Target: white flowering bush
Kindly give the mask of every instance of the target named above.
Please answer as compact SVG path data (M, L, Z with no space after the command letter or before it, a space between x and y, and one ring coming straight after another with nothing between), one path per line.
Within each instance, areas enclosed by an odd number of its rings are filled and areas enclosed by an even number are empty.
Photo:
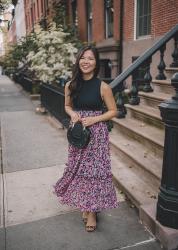
M74 44L70 43L71 42L66 42L66 38L70 35L64 32L62 28L57 28L55 23L52 23L47 31L42 29L40 26L36 26L35 30L36 38L37 52L33 51L30 51L27 56L27 61L30 66L30 70L34 71L37 78L44 82L52 83L56 81L56 80L60 78L67 79L71 77L72 71L72 66L75 61L75 54L77 53L77 49Z

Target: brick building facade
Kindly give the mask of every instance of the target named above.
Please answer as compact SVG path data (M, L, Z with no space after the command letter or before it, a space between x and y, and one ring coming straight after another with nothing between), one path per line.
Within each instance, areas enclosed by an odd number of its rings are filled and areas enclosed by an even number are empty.
M6 26L4 30L4 39L5 51L8 51L8 46L12 44L16 43L17 39L16 32L16 20L14 18L14 13L13 15L14 11L13 8L9 8L4 14L4 16L3 14L4 20L9 20L8 25L4 25Z
M21 39L21 38L26 36L26 28L25 15L24 0L18 0L18 4L16 6L15 10L15 14L14 18L16 25L16 33L17 41Z
M77 25L77 29L81 40L87 42L94 42L99 49L102 68L101 75L105 78L113 78L117 76L119 72L127 67L132 62L133 58L138 56L153 45L156 41L178 23L178 13L177 15L178 4L178 0L100 0L68 0L69 14L73 23ZM167 62L171 61L171 56L170 56L173 50L173 40L168 44L167 49L171 51L168 55L165 55ZM152 66L154 69L154 62Z
M119 56L118 58L120 48L119 44L120 36L120 9L121 1L119 0L108 1L100 0L87 1L85 0L79 0L77 1L68 1L68 5L70 9L69 14L75 13L76 16L72 18L73 23L77 25L77 29L80 39L84 42L88 42L95 43L98 49L100 54L101 64L101 74L103 78L107 78L111 79L115 77L118 73L119 69Z
M124 3L123 28L123 42L122 40L123 48L123 56L122 54L123 60L122 62L124 70L132 61L132 57L141 55L145 50L149 48L167 32L177 24L178 24L178 1L174 0L157 0L153 1L149 0L125 0ZM142 6L144 9L144 4L149 2L150 6L150 18L149 16L150 27L147 34L140 34L142 35L137 34L138 26L138 11L139 5L142 1ZM173 51L173 41L170 41L167 46L167 52L165 55L165 60L168 64L172 61L171 54ZM152 73L154 74L157 64L152 63ZM159 57L159 51L156 56Z
M24 4L26 21L26 27L27 33L30 33L33 29L35 24L39 23L39 22L45 27L47 23L48 22L50 21L53 14L53 4L58 1L56 0L24 0Z
M74 27L79 36L80 40L86 43L94 43L99 50L101 62L101 70L100 75L104 78L113 79L132 62L133 58L142 54L145 50L149 48L162 36L178 23L178 17L177 13L178 5L178 0L96 0L24 0L25 16L26 29L27 33L31 32L33 29L35 24L40 22L44 26L51 21L54 14L54 4L63 1L66 5L67 9L66 14L66 19L68 23ZM171 62L171 54L173 50L173 41L168 43L167 50L172 51L164 56L168 62ZM152 72L155 68L154 62L152 65Z

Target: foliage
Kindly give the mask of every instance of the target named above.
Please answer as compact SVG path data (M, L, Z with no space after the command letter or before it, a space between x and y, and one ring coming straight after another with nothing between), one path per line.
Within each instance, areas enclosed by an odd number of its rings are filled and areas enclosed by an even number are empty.
M6 54L6 55L0 58L0 65L2 65L4 70L8 74L12 73L18 70L19 68L26 67L28 63L26 58L30 51L32 50L36 52L37 51L37 47L35 35L36 34L32 33L31 34L27 36L22 38L18 43L9 47L9 51Z
M15 60L14 59L11 52L13 51L9 50L9 52L5 55L2 57L0 57L0 65L2 65L4 70L8 76L9 75L12 73L14 73L15 69L18 65L17 61Z
M8 8L12 1L10 0L1 0L0 3L0 13L1 15L4 11L4 10Z
M47 31L44 30L38 25L35 30L36 36L36 43L38 47L37 52L31 51L27 56L27 60L30 65L30 69L35 72L37 78L44 82L48 82L52 83L60 78L67 79L71 77L71 73L72 66L75 60L75 54L77 51L77 49L73 43L67 41L68 33L65 33L61 27L56 27L55 23L51 23Z
M77 36L76 29L67 24L66 15L66 0L61 0L53 6L54 8L55 15L52 23L42 28L39 24L35 28L34 32L21 39L17 44L12 46L9 53L8 53L5 58L0 59L0 63L7 72L17 71L28 71L28 74L35 76L35 78L40 80L44 82L53 83L61 79L66 80L71 77L71 70L75 59L75 55L78 49L82 45L80 41Z
M53 83L60 78L67 79L71 77L71 71L75 58L75 54L77 51L75 44L70 42L68 38L69 34L63 31L62 27L56 27L55 23L51 23L48 30L43 30L38 24L35 28L35 32L21 39L17 44L12 46L9 52L5 57L1 59L0 63L3 67L5 71L9 74L21 68L29 69L33 74L38 79L44 82L48 82Z
M67 26L66 21L66 1L64 0L59 1L58 3L54 3L53 8L55 12L55 14L53 18L53 21L56 23L57 27L63 27L64 31L67 31L65 30L66 28L66 24Z
M31 33L31 34L24 37L16 44L12 46L13 50L12 49L12 54L13 58L19 62L23 63L21 64L26 64L27 62L27 58L26 58L30 51L34 51L36 54L38 47L36 41L36 35L35 33Z
M53 18L53 20L56 24L57 27L62 27L62 28L66 33L70 34L70 35L66 37L66 41L74 43L77 48L79 48L83 45L82 44L78 36L78 33L76 27L74 27L74 25L69 24L69 20L67 20L68 15L67 14L67 1L65 0L60 0L59 2L55 3L54 2L53 8L55 12L55 14Z

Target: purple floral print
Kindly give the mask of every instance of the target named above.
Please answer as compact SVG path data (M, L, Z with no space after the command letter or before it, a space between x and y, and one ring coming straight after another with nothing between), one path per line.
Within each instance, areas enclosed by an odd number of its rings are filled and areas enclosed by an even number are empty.
M58 180L54 187L55 188L55 192L61 203L76 207L83 211L98 212L104 209L116 208L118 206L115 189L112 180L111 165L109 143L109 135L108 131L107 126L104 122L98 122L89 127L91 131L91 136L90 141L86 148L79 149L69 144L68 157L68 162L64 171L63 177ZM100 115L103 111L78 111L82 117L92 116L96 115Z

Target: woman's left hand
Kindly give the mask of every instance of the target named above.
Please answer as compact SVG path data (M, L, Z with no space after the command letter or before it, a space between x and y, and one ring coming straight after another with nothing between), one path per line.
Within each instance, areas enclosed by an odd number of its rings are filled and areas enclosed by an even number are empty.
M92 125L97 122L98 122L97 117L86 117L81 119L83 126L87 127Z

